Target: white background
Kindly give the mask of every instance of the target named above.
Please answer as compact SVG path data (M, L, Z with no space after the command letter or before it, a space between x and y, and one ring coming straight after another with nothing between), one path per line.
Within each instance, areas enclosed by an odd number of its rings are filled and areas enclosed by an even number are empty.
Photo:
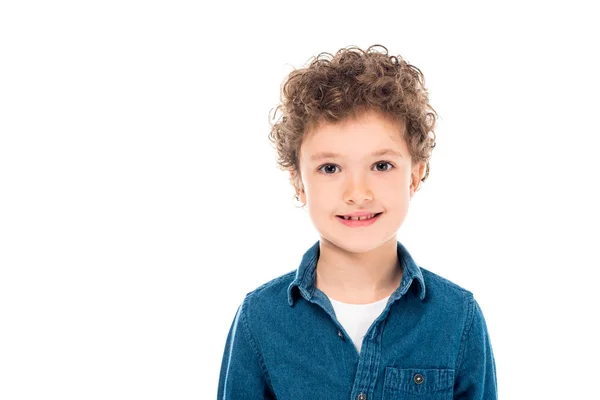
M0 6L0 399L182 399L215 398L225 338L243 295L263 283L296 268L304 251L319 238L306 212L293 206L288 177L276 168L275 153L267 140L269 111L277 105L282 78L315 55L352 45L384 44L392 54L399 54L423 71L433 106L440 115L430 177L413 199L409 215L398 235L419 264L472 291L484 311L495 354L501 399L589 399L598 394L598 254L598 107L599 79L597 15L589 4L570 2L459 3L401 2L244 2L203 5L199 2L163 1L41 2L7 1Z

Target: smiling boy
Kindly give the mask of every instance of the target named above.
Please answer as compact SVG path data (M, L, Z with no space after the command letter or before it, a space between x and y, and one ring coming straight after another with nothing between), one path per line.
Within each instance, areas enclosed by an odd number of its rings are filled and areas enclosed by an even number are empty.
M367 112L335 124L325 124L306 133L300 154L301 180L296 178L300 200L307 205L312 220L321 237L320 248L320 257L317 264L315 285L331 298L345 303L356 304L367 304L389 296L400 284L402 272L396 252L396 233L407 215L409 203L424 174L425 167L424 163L413 163L406 144L403 139L403 126L374 111ZM364 221L351 221L343 218L357 215L376 216Z
M297 269L276 278L247 293L237 311L226 340L218 388L218 399L417 399L497 399L495 362L483 313L471 292L417 265L404 245L397 240L397 232L406 217L412 197L429 174L429 161L435 142L436 113L430 105L422 73L399 56L389 56L383 46L371 46L365 51L355 47L342 49L334 55L323 53L305 68L292 71L283 85L281 111L283 115L272 127L270 138L277 148L279 166L288 172L298 201L305 205L320 239L306 251Z

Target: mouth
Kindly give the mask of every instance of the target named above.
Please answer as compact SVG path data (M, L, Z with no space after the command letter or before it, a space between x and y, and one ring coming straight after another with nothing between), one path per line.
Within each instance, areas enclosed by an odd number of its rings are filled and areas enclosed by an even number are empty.
M358 218L343 216L339 216L341 215L336 216L341 223L347 227L356 228L363 227L367 227L373 224L375 224L382 212L376 213L372 215Z
M378 212L380 213L376 213L369 216L361 217L353 217L338 215L336 217L343 220L348 221L366 221L371 220L377 218L380 214L381 216L382 212Z

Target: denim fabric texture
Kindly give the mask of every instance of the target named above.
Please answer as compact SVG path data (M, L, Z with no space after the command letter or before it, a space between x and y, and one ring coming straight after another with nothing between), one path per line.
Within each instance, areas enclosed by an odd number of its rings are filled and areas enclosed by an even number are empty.
M384 310L369 328L363 340L360 355L346 331L336 318L334 310L326 294L314 286L319 249L318 241L303 255L299 268L264 284L247 294L235 313L225 344L218 386L218 400L243 400L266 399L291 400L397 400L497 399L497 386L494 355L482 310L471 292L417 265L403 245L397 241L397 254L403 268L403 275L400 285L390 297Z

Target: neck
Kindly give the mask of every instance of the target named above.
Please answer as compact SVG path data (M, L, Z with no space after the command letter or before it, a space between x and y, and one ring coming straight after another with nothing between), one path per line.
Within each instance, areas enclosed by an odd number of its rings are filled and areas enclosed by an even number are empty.
M320 242L320 253L316 269L316 287L326 293L330 298L347 303L358 304L368 303L380 300L390 295L400 284L403 272L397 254L396 235L375 249L365 253L351 253L322 238Z

